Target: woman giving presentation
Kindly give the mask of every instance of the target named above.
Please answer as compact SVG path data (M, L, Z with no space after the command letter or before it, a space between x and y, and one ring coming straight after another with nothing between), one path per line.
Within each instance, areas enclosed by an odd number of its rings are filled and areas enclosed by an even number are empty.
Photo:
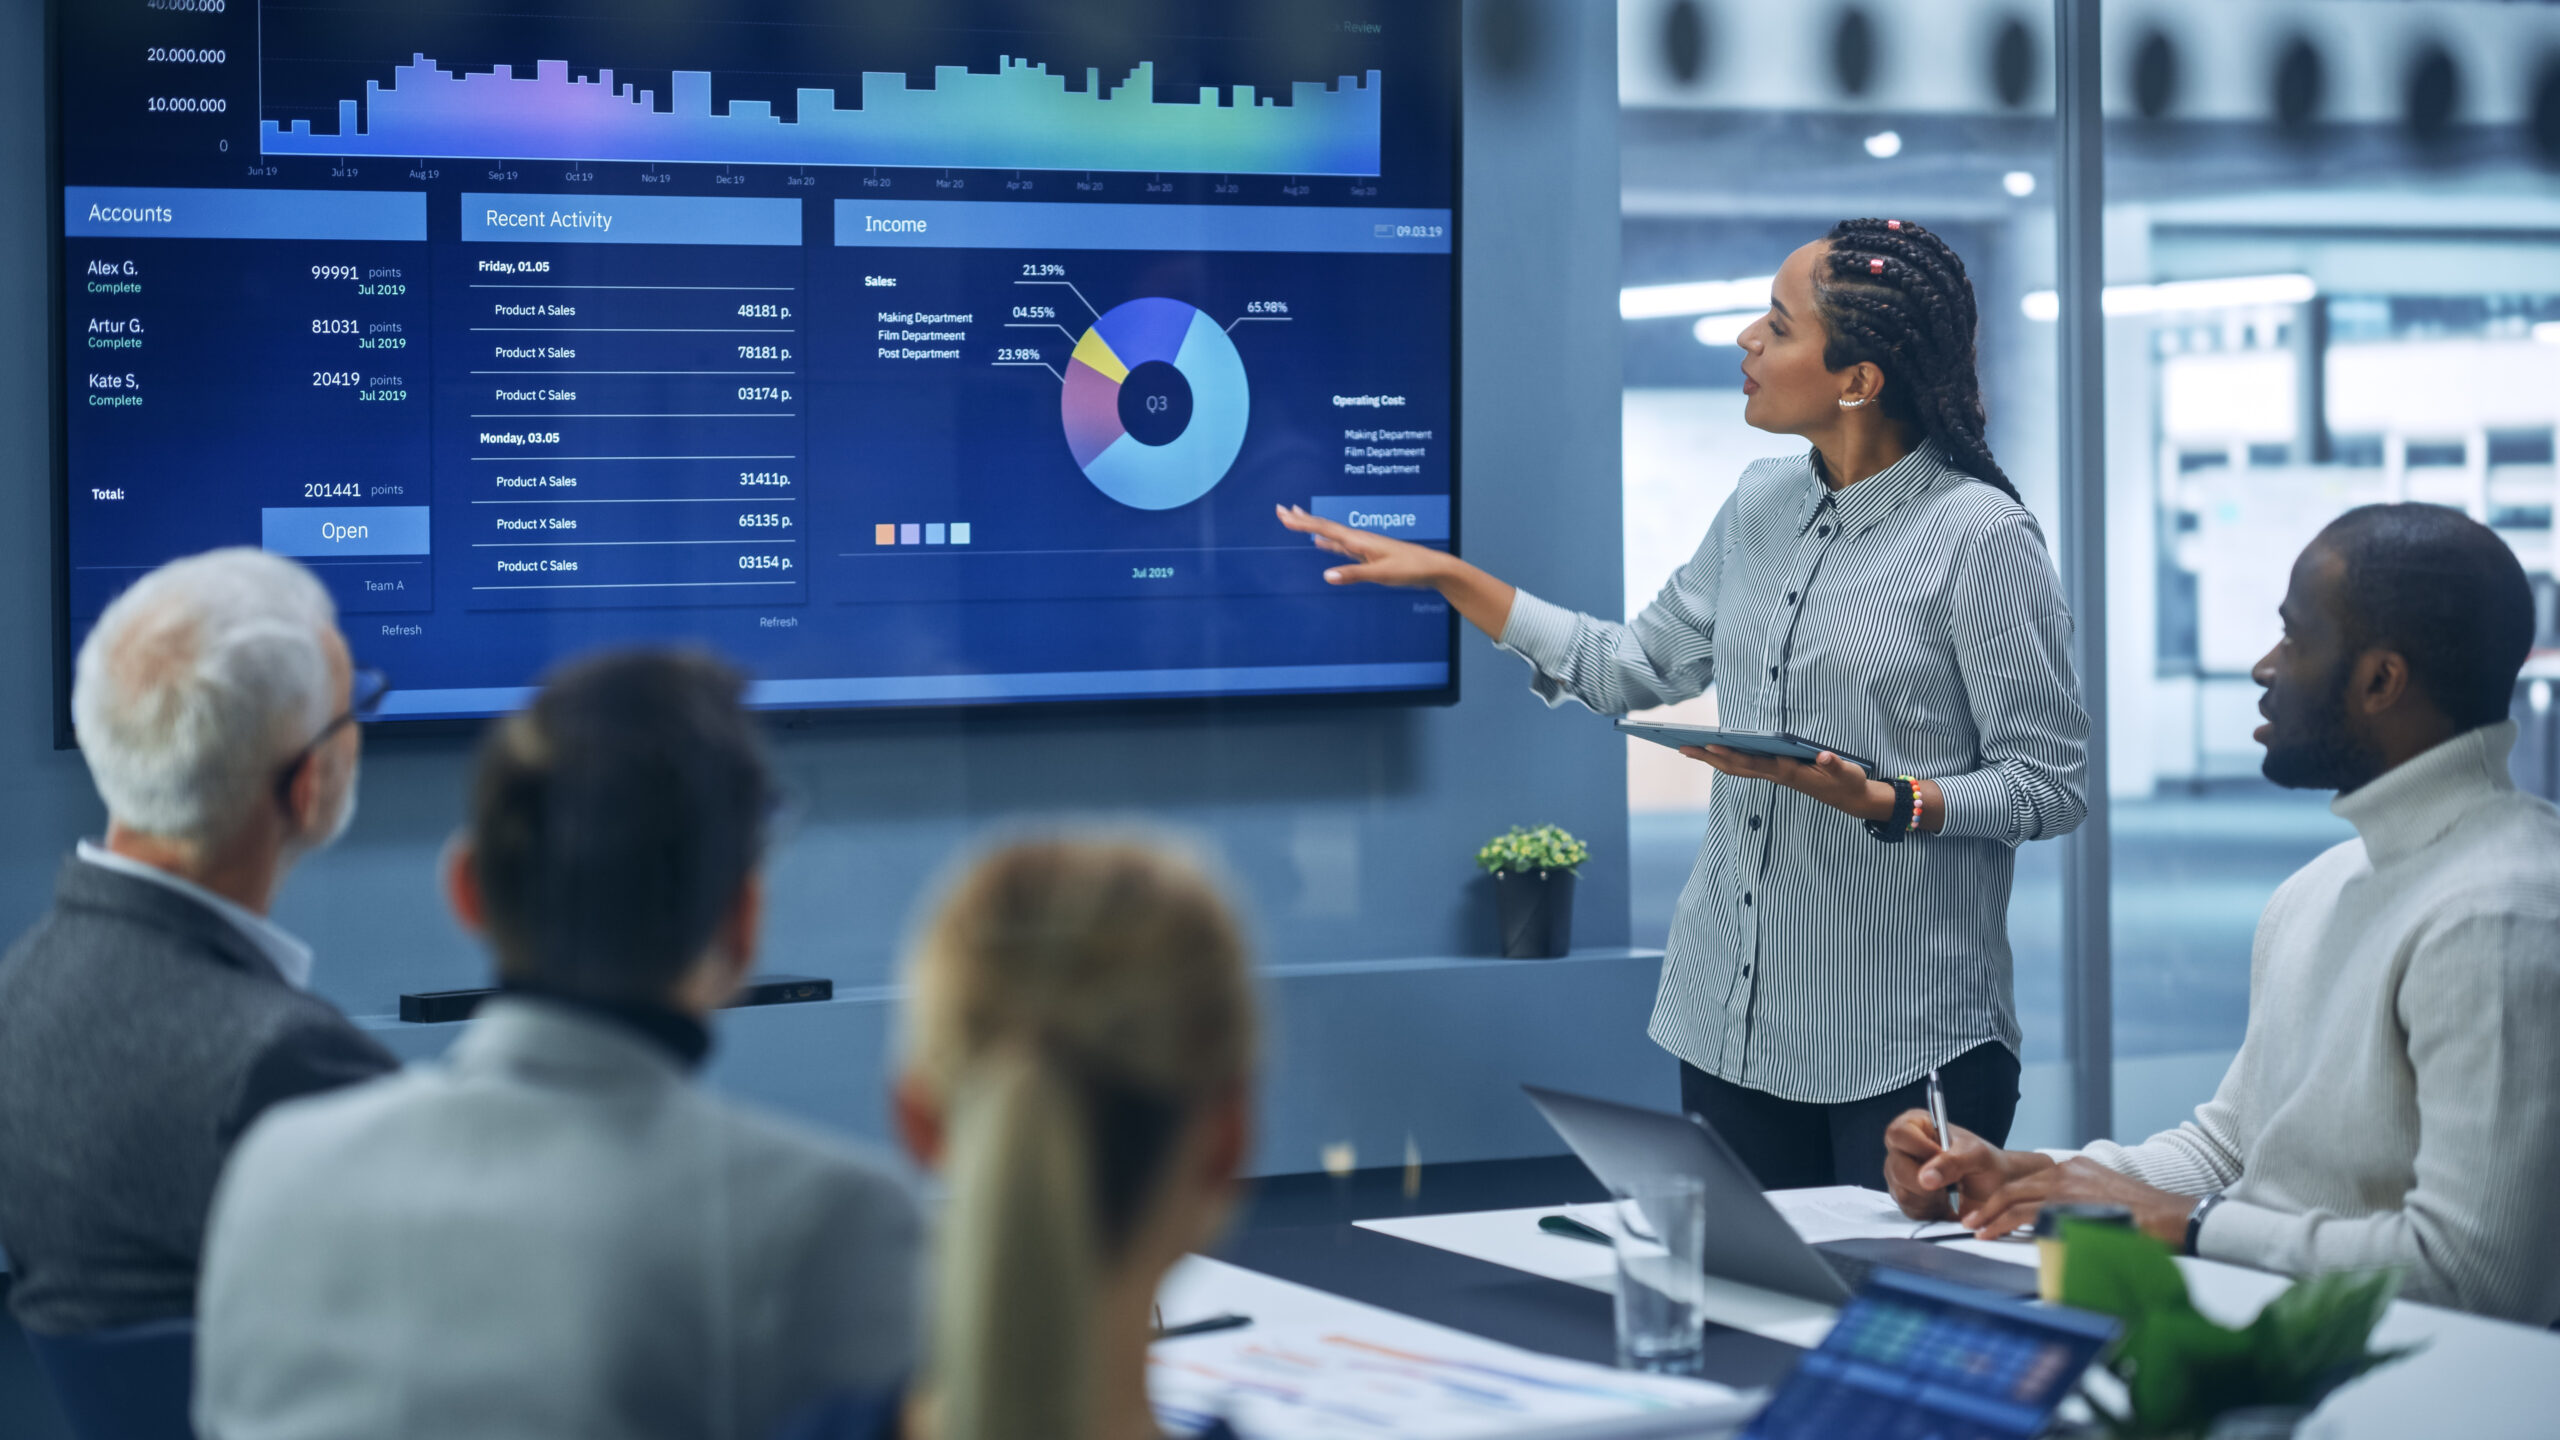
M1476 626L1531 664L1536 693L1610 715L1684 700L1716 685L1722 725L1799 734L1876 760L1875 776L1828 752L1811 764L1714 748L1683 751L1718 770L1705 841L1679 902L1648 1035L1681 1059L1683 1109L1704 1117L1771 1188L1850 1183L1882 1187L1882 1131L1940 1071L1952 1121L2001 1144L2015 1115L2020 1044L2005 923L2016 844L2069 832L2083 818L2087 722L2067 652L2072 626L2042 534L1988 450L1974 356L1977 305L1962 262L1943 241L1910 221L1851 220L1793 253L1776 276L1770 310L1739 336L1747 423L1811 442L1806 456L1748 466L1693 557L1630 624L1563 610L1448 554L1285 509L1282 522L1353 562L1326 571L1329 582L1433 587Z

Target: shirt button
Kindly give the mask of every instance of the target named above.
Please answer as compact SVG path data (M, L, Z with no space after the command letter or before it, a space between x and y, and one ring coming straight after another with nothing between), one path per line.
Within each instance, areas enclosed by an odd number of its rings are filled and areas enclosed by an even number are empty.
M1819 527L1817 532L1819 537L1827 537L1831 532L1831 527L1826 525Z
M1779 671L1777 666L1771 666L1768 672L1769 678L1773 680L1777 678Z
M1799 592L1795 591L1789 591L1786 597L1786 603L1791 605L1797 602Z
M1752 892L1746 891L1743 896L1743 903L1747 906L1753 905L1753 896Z
M1743 977L1748 978L1751 973L1751 966L1746 962L1741 968L1741 973Z
M1761 818L1755 815L1748 818L1749 828L1756 831L1761 826Z

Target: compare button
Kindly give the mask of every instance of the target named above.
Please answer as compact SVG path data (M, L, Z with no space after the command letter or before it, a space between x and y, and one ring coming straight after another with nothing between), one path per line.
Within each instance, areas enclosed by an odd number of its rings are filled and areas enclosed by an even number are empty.
M1409 540L1447 540L1450 536L1450 498L1445 495L1383 496L1314 496L1309 507L1315 515L1357 528Z
M429 507L347 507L266 508L262 510L262 547L272 553L295 557L424 555L430 553Z

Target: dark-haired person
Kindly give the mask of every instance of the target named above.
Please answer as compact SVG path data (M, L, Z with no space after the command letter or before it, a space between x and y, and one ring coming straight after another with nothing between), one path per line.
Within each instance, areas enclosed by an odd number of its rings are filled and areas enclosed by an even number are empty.
M273 1111L241 1144L216 1196L201 1301L196 1424L211 1440L293 1440L297 1437L761 1437L788 1413L844 1385L880 1384L910 1369L918 1223L909 1194L889 1170L842 1144L713 1099L694 1080L711 1041L706 1018L732 994L756 955L770 777L735 673L705 657L632 651L567 666L528 709L494 726L478 760L467 832L451 850L446 881L454 913L493 948L504 993L488 1002L446 1059L372 1086Z
M1805 456L1749 466L1695 554L1642 612L1625 625L1561 609L1445 553L1284 510L1282 522L1356 562L1326 571L1328 581L1434 587L1477 627L1532 664L1536 693L1610 715L1685 700L1714 684L1724 725L1804 735L1876 760L1876 776L1828 753L1817 764L1757 758L1719 748L1686 752L1718 769L1706 838L1676 913L1649 1036L1681 1059L1683 1109L1705 1117L1770 1188L1852 1183L1882 1188L1881 1125L1919 1099L1927 1071L1941 1070L1952 1115L1981 1133L2005 1137L2018 1099L2019 1047L2006 919L2016 844L2067 833L2084 817L2087 721L2068 654L2072 626L2041 531L1988 451L1975 367L1976 303L1960 259L1937 237L1909 221L1859 219L1794 252L1776 274L1770 311L1740 334L1747 423L1812 442Z
M2540 1325L2560 1318L2560 810L2513 787L2507 765L2517 730L2506 716L2535 629L2531 594L2518 560L2490 530L2449 508L2411 504L2359 508L2334 521L2296 561L2282 610L2284 638L2257 664L2266 776L2282 786L2340 791L2331 807L2358 831L2287 880L2267 904L2253 944L2250 1017L2242 1046L2216 1094L2181 1126L2129 1147L2102 1141L2077 1154L2008 1152L1961 1130L1941 1153L1922 1115L1903 1115L1888 1132L1895 1197L1912 1216L1944 1216L1944 1186L1962 1185L1964 1223L1992 1236L2029 1222L2046 1201L2122 1202L2146 1231L2191 1253L2292 1274L2396 1266L2408 1297Z

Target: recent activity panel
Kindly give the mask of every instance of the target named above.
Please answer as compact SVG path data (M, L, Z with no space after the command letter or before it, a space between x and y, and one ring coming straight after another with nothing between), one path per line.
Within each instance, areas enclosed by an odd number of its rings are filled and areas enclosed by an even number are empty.
M800 201L786 198L484 194L460 196L459 242L438 253L438 468L460 480L438 519L441 569L471 610L503 610L721 604L786 606L806 600L805 403Z

